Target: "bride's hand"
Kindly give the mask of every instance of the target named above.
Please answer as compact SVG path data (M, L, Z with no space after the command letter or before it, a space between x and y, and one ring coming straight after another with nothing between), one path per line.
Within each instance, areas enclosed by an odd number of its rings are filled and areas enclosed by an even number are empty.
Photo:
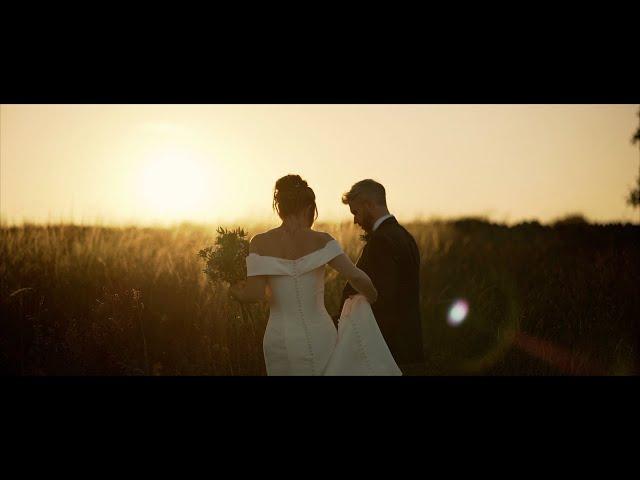
M234 284L229 287L229 296L233 299L239 301L241 300L241 292L244 288L246 282L242 281L241 281Z

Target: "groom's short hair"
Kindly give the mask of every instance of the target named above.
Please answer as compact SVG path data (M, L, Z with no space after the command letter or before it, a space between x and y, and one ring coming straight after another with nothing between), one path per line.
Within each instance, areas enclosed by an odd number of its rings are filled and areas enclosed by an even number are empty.
M353 185L350 190L342 195L342 204L349 204L355 200L360 199L364 199L372 201L381 206L386 206L386 193L383 185L371 179L366 179L358 182Z

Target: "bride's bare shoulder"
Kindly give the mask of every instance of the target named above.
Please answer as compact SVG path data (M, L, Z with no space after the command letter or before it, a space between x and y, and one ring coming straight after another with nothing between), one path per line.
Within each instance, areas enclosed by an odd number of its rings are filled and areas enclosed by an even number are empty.
M265 247L269 243L270 234L269 236L270 231L266 231L268 232L257 233L250 239L249 250L250 253L257 253L259 254L264 251Z
M263 232L259 233L253 236L250 241L250 252L252 252L265 255L272 251L278 244L278 240L281 238L278 236L279 228L274 228Z
M318 231L314 231L314 233L318 242L323 246L330 241L335 239L329 234L330 233Z

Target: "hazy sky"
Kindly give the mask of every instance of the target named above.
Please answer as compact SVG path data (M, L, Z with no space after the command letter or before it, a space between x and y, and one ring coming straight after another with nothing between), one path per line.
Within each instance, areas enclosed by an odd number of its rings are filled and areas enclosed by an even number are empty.
M183 220L213 222L252 216L274 221L271 203L275 179L289 173L299 173L315 191L321 220L350 220L348 208L340 203L340 195L359 179L373 178L386 185L389 208L400 219L478 215L510 223L532 218L545 222L571 212L581 212L594 221L638 221L638 214L625 204L625 196L637 177L640 153L629 141L637 126L637 105L2 105L0 116L0 214L6 222L70 220L89 223L169 222Z

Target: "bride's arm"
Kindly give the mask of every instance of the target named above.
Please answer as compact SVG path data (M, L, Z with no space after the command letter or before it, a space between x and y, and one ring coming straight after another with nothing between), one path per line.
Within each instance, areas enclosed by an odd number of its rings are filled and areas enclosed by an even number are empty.
M230 286L229 291L232 297L242 303L251 303L260 302L266 300L265 290L267 285L266 276L251 276L247 278L246 282L240 282Z
M355 266L348 256L346 254L342 253L327 263L345 277L353 287L357 291L365 296L372 305L377 299L378 293L369 276L362 270Z
M237 283L231 286L229 290L230 295L241 303L249 303L260 302L266 300L266 296L267 276L263 275L248 276L246 281ZM258 253L256 238L257 236L252 238L249 247L249 253Z

